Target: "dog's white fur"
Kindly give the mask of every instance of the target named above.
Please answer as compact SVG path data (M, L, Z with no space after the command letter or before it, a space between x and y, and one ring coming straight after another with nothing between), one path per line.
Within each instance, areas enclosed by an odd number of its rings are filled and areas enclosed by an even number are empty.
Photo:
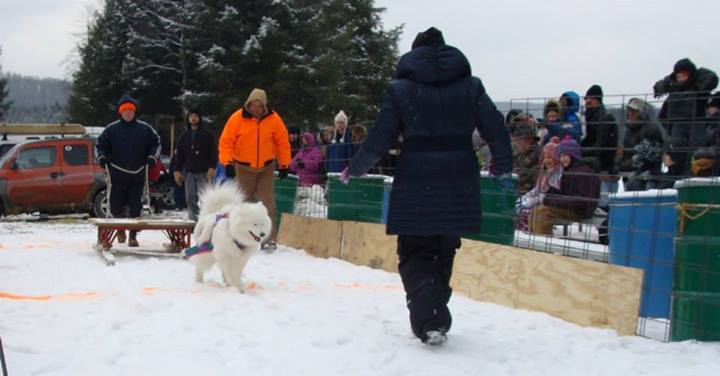
M243 294L242 273L251 255L259 249L263 240L270 234L272 224L267 211L262 203L251 203L245 202L245 196L235 183L209 185L200 195L199 204L200 209L198 221L194 230L193 237L196 245L211 241L214 247L213 251L192 256L188 260L196 266L195 282L202 282L205 273L217 264L221 271L225 284L236 288ZM228 217L217 221L217 216L227 213ZM242 250L236 245L235 240L243 246Z

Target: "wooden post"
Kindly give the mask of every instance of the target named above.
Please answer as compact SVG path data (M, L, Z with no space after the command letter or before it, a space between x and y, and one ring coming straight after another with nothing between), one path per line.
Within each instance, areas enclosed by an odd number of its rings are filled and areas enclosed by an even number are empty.
M169 153L172 158L172 156L175 143L174 139L175 135L175 125L174 120L171 120L170 142L170 149Z

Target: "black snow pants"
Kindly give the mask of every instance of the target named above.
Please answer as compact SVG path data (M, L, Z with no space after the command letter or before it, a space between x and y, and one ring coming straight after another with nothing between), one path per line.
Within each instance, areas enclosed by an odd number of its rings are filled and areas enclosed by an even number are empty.
M410 321L413 333L425 342L426 332L432 330L438 330L449 331L453 319L447 306L453 289L449 285L456 250L460 247L460 236L450 235L422 236L398 235L398 241L399 271L406 294L406 301L410 316Z
M145 186L145 173L135 174L128 174L121 172L111 171L111 183L110 196L109 200L111 213L114 218L122 218L126 217L133 218L140 217L142 210L142 202Z

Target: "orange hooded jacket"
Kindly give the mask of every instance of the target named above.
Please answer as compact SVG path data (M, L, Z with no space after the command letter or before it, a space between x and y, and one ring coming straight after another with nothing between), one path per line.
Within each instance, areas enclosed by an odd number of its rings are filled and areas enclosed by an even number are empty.
M219 141L219 159L222 164L226 165L234 162L243 165L258 169L271 165L276 158L278 162L278 169L288 168L291 161L291 151L287 129L281 117L274 111L267 111L267 106L263 90L255 89L251 94L245 105L255 99L261 99L266 108L266 114L259 121L243 108L233 113L226 123ZM263 92L256 95L256 90Z

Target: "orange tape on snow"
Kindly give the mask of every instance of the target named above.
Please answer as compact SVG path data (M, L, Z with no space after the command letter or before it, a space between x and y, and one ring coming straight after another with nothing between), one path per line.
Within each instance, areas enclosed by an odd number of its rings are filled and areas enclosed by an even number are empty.
M103 296L108 295L107 293L95 292L69 293L57 295L21 295L3 292L0 292L0 298L5 299L23 301L61 301L84 300L94 299Z

